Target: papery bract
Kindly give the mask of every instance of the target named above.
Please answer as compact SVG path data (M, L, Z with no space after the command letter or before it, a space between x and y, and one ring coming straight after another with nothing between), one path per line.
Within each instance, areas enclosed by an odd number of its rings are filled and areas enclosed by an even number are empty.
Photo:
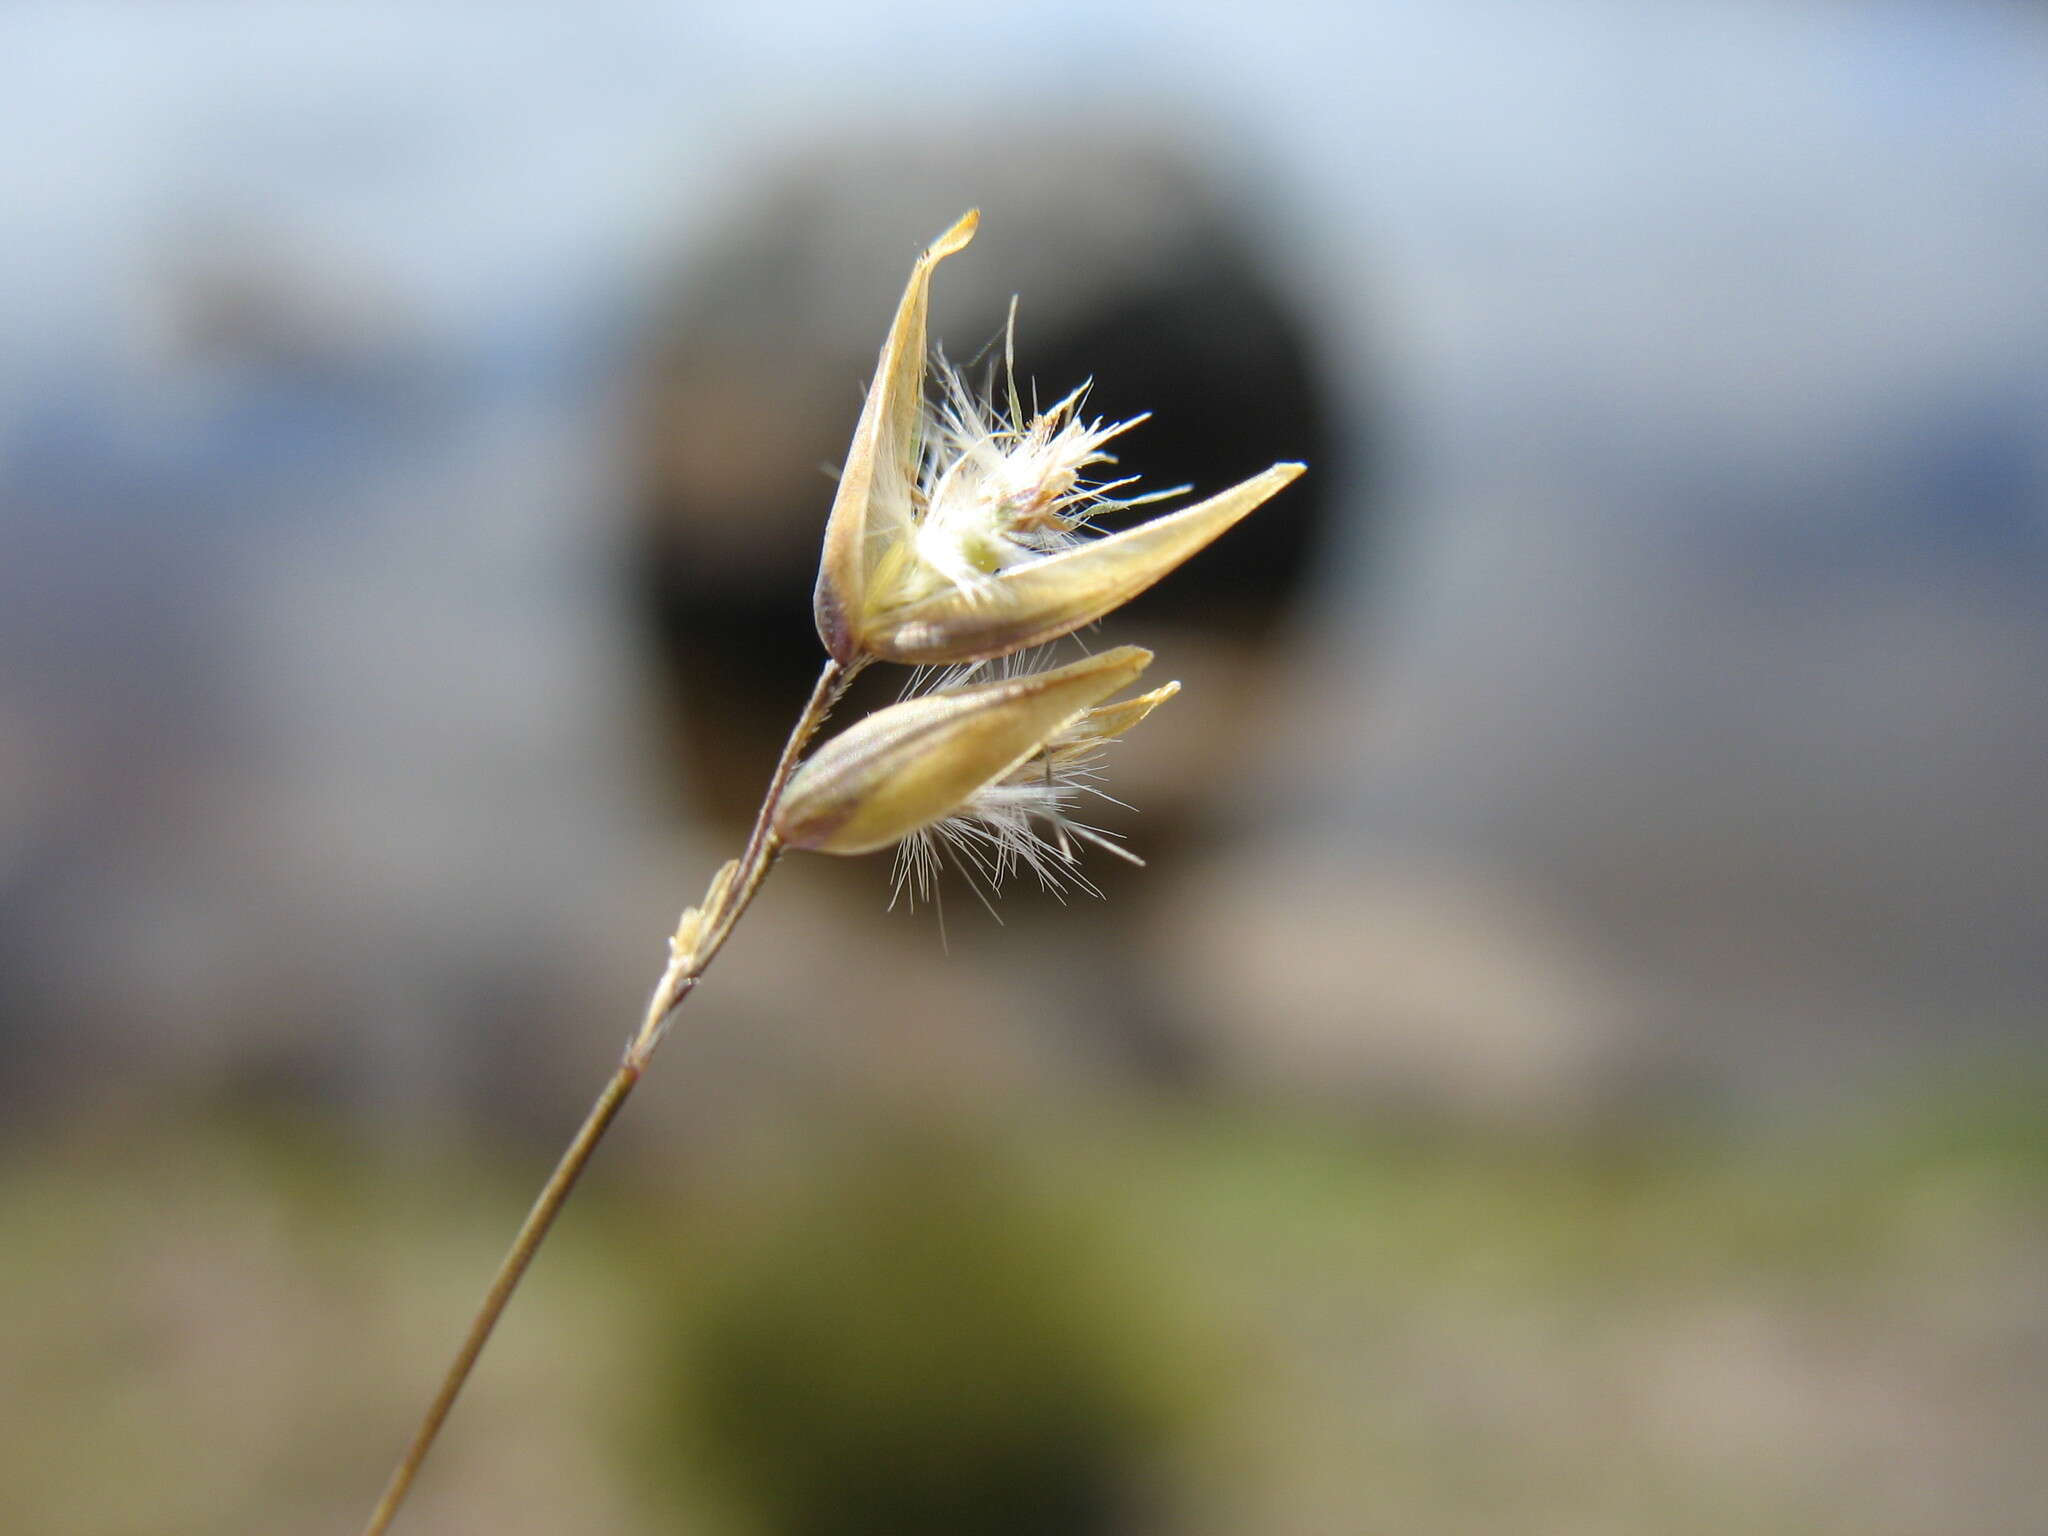
M818 632L828 652L843 664L860 655L861 614L875 549L907 538L911 532L912 494L919 471L927 340L928 293L931 274L937 262L967 246L978 228L979 211L970 211L935 241L917 261L885 341L841 474L826 531L813 605Z
M862 643L868 653L885 660L922 665L989 659L1058 638L1099 619L1149 588L1300 475L1304 465L1283 463L1194 506L1008 569L977 583L945 585L923 597L869 614Z
M786 846L837 854L858 854L889 846L919 828L944 819L973 795L1048 749L1054 738L1091 708L1135 680L1152 659L1150 651L1126 645L1056 669L913 698L876 712L827 742L793 774L774 815L775 833Z

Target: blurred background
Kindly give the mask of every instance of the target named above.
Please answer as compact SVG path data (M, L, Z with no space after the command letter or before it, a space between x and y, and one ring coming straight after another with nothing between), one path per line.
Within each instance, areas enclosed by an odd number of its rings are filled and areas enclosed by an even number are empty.
M1989 0L1288 5L290 7L15 5L0 22L0 1082L0 1525L45 1536L356 1529L530 1196L635 1022L676 914L730 852L818 660L807 604L830 479L912 256L969 205L983 234L939 275L933 328L957 359L982 353L1018 293L1018 366L1050 400L1088 378L1148 485L1216 489L1281 458L1313 473L1113 625L1188 689L1119 751L1103 817L1151 866L1099 868L1106 901L1009 891L1000 927L957 885L939 913L887 911L887 861L788 859L683 1018L485 1356L401 1530L855 1536L861 1533L2038 1533L2048 1510L2048 808L2048 10Z

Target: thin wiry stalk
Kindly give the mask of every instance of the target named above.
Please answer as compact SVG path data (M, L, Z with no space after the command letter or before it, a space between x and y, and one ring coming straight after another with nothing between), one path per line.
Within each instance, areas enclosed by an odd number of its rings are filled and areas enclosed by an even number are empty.
M536 1199L492 1281L433 1400L388 1481L364 1529L365 1536L379 1536L388 1529L499 1318L590 1157L640 1077L640 1068L629 1058L621 1062Z
M828 660L783 749L734 874L714 912L707 912L703 938L689 954L675 954L651 997L643 1023L633 1036L619 1064L541 1190L493 1278L430 1405L392 1473L363 1530L363 1536L381 1536L388 1530L495 1326L581 1174L644 1071L671 1014L694 987L761 886L781 849L773 829L774 813L800 755L864 662L845 664Z

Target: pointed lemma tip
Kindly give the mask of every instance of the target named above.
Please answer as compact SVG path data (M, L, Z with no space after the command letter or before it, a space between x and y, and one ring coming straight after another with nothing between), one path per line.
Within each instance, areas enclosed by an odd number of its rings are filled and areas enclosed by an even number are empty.
M935 259L952 254L966 246L973 238L978 229L981 211L977 208L968 211L933 242L927 254L930 258Z

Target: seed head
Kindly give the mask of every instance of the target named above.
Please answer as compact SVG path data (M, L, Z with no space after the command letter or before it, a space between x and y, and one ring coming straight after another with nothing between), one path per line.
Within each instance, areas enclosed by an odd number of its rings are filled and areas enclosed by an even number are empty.
M919 665L987 660L1058 638L1103 616L1155 583L1297 477L1304 466L1281 463L1199 504L1105 537L1088 537L1097 512L1158 499L1117 495L1131 480L1096 481L1087 472L1114 461L1104 445L1145 418L1112 423L1082 417L1083 386L1044 412L1024 412L1011 373L1006 410L981 400L943 363L941 398L926 405L926 324L932 270L971 241L979 216L971 213L936 241L914 267L861 415L827 528L815 602L819 631L829 651L844 663L863 656Z
M774 828L783 845L826 853L859 854L891 845L921 828L954 815L977 794L1010 779L1043 754L1066 753L1070 762L1086 736L1076 736L1092 707L1135 680L1151 660L1151 652L1127 645L1056 669L935 692L882 709L833 738L795 771L776 809Z

